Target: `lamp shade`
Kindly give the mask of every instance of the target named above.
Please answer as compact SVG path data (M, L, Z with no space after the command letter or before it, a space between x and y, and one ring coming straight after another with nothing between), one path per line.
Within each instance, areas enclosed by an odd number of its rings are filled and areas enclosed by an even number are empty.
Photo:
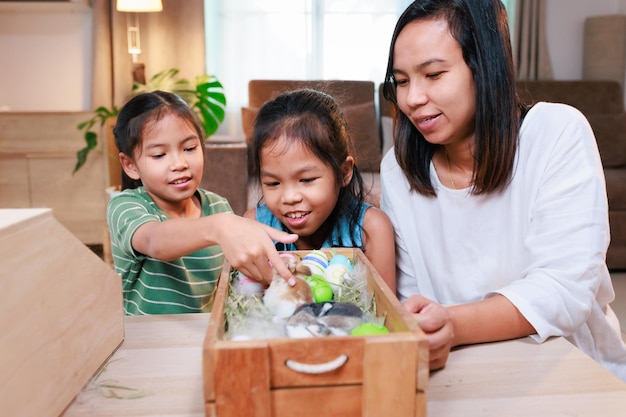
M158 12L162 11L162 0L117 0L116 9L121 12Z

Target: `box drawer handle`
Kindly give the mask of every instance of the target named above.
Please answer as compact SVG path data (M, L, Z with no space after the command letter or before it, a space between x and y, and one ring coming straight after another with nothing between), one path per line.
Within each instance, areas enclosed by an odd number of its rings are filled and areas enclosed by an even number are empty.
M315 364L307 364L294 361L289 359L285 361L285 365L290 369L296 372L304 373L309 374L318 374L330 372L335 370L339 368L345 364L348 359L348 355L343 354L331 361L325 363Z

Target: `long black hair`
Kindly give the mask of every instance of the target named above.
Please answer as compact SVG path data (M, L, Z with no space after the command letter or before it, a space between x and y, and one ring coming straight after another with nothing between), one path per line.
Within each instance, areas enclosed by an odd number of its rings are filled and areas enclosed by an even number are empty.
M442 18L447 20L452 35L460 44L465 62L471 70L475 88L475 132L473 194L481 194L499 191L507 186L512 176L518 144L521 104L516 94L515 75L506 10L500 0L416 0L403 12L396 25L391 42L383 91L384 96L394 108L396 116L394 132L395 155L400 166L409 182L411 189L425 195L436 195L430 177L430 164L434 153L442 145L430 144L399 109L393 72L395 43L399 34L406 25L413 21Z
M175 114L189 123L194 129L201 141L204 137L203 129L192 109L177 94L158 90L151 92L141 93L131 98L123 107L118 115L116 124L113 130L116 146L119 152L123 153L134 160L136 150L142 145L142 133L147 123L159 120L168 114ZM133 189L142 185L141 180L131 179L122 169L122 189ZM204 153L204 146L201 147Z

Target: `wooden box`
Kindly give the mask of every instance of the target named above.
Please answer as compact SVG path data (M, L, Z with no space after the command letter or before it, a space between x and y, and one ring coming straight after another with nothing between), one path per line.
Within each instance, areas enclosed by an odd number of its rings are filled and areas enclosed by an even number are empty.
M305 339L278 338L265 340L231 341L224 338L226 324L224 310L229 285L230 267L225 266L219 284L203 348L203 375L207 417L233 417L237 416L260 417L311 417L334 416L351 417L410 416L423 417L426 413L426 398L425 391L429 374L427 341L413 317L405 311L367 259L359 249L339 249L338 252L366 264L368 286L374 293L377 315L386 317L385 324L391 333L372 336L334 336ZM308 364L328 363L339 360L345 354L348 359L342 366L330 372L318 374L299 373L286 366L287 360Z
M124 338L121 280L117 274L54 218L50 209L0 209L0 378L0 416L23 417L54 417L59 416L96 371L121 343Z

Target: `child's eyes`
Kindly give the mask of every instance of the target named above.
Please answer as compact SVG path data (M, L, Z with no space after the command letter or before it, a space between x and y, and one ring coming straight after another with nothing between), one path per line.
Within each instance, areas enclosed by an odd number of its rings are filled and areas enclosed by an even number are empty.
M299 181L306 183L310 183L316 180L318 178L304 178Z
M265 181L267 182L263 182L263 185L267 187L275 187L279 185L280 183L276 181Z
M426 75L427 78L432 79L436 79L440 78L443 73L443 71L441 71L439 72L431 73Z
M159 159L166 155L163 153L159 154L154 154L150 156L153 159Z
M184 149L187 152L193 151L197 149L198 149L198 145L193 145L195 146L191 146Z

